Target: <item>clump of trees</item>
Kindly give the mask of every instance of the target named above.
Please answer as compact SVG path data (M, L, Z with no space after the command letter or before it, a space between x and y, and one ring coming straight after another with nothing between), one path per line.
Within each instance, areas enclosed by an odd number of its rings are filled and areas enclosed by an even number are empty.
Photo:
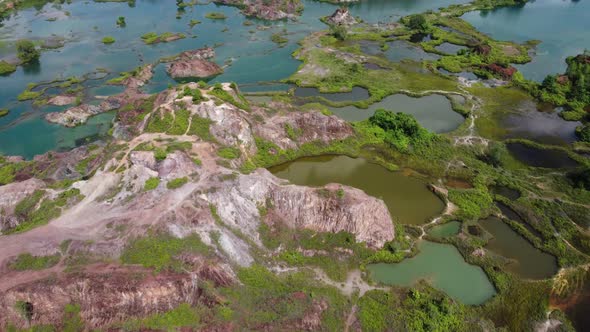
M382 109L378 109L369 119L369 123L383 130L383 141L401 150L406 150L412 145L424 144L429 142L434 138L434 134L423 128L412 115L401 113L396 113Z
M344 26L338 25L334 26L333 26L330 28L332 36L341 41L346 40L348 36L348 34L347 30Z
M425 16L422 14L415 14L417 15L412 15L408 18L406 23L405 23L410 29L415 30L421 31L423 32L428 30L429 29L429 25L427 21Z
M116 25L121 28L126 26L126 22L125 17L121 16L119 16L116 22Z
M590 51L585 51L584 53L576 56L569 57L565 60L568 66L566 72L562 75L548 75L543 81L535 93L539 99L560 106L567 106L568 110L564 113L564 117L569 120L581 120L585 115L584 108L590 104Z
M37 50L33 42L29 40L23 39L16 42L17 51L17 55L23 64L26 64L38 61L40 54L39 50Z

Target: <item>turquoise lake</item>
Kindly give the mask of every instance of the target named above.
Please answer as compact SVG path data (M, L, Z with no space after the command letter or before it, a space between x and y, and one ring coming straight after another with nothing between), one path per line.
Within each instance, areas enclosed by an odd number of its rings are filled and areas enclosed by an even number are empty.
M474 27L496 39L523 42L529 40L539 40L543 42L537 46L536 54L531 63L515 66L524 74L525 78L541 81L549 74L555 74L564 72L566 68L565 57L578 54L590 48L590 33L588 33L590 26L590 1L536 0L517 7L505 7L489 11L469 12L461 17L471 23Z
M14 57L14 42L21 38L37 40L59 35L67 39L63 48L43 52L39 66L25 68L19 67L16 72L9 76L0 77L0 108L9 108L12 114L0 119L0 153L11 155L22 155L27 158L55 149L73 146L62 142L94 137L102 132L96 127L69 129L47 124L41 115L47 112L56 110L49 108L35 109L28 103L18 103L15 97L25 89L28 83L46 81L73 76L81 76L98 68L105 68L114 75L177 53L206 46L216 46L216 62L220 64L231 63L214 81L232 81L243 84L284 79L295 72L300 63L290 55L298 48L297 42L313 31L327 28L318 18L331 14L338 7L331 4L308 0L303 1L305 8L303 15L296 21L268 22L244 17L237 8L212 4L190 6L180 18L176 20L177 8L168 2L148 0L138 0L133 8L126 3L102 3L79 1L61 5L47 4L37 10L32 8L20 11L5 21L0 29L0 59ZM412 1L400 0L371 0L351 5L351 13L369 22L393 21L403 16L467 1L463 0ZM144 45L139 36L151 31L159 33L168 32L180 32L186 35L186 39L154 45ZM154 78L145 88L146 92L153 93L164 90L173 81L165 74L164 65L156 67ZM283 49L270 41L270 36L287 28L289 42ZM205 18L205 14L213 11L222 12L228 17L224 20L212 20ZM115 23L118 15L126 18L127 26L121 29ZM104 45L101 41L104 36L113 36L117 41L111 45ZM188 24L192 18L203 22L191 28ZM243 24L247 19L256 24L248 27ZM269 29L257 29L257 25L266 25Z

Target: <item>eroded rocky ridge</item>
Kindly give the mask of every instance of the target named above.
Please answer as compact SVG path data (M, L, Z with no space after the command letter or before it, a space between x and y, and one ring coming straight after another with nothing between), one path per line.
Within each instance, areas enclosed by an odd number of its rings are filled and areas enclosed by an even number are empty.
M303 10L303 6L299 0L216 0L213 2L221 4L240 7L245 15L267 20L277 20L289 18L295 18Z
M252 265L255 261L253 251L271 253L262 243L259 231L262 223L280 223L281 227L327 232L349 232L373 249L394 238L394 227L384 202L355 188L333 184L320 188L297 186L277 178L264 168L242 173L239 168L260 153L256 138L272 142L276 149L296 149L308 143L323 145L355 135L351 126L341 119L314 111L294 112L275 103L272 110L251 105L248 111L237 106L238 92L227 83L220 86L236 103L221 100L212 92L219 87L203 88L192 82L186 88L200 89L203 99L195 101L183 93L183 87L164 91L156 97L153 110L140 122L133 124L139 134L125 141L116 142L116 152L108 152L111 145L100 145L94 149L81 148L64 153L36 157L47 178L35 179L36 172L22 173L20 182L1 187L2 229L9 230L28 221L14 213L16 205L35 190L44 190L47 198L55 197L65 189L47 188L47 184L71 178L79 179L70 186L80 191L81 200L67 201L60 209L61 215L47 224L23 233L0 237L0 310L8 314L0 316L0 327L12 323L23 328L30 324L61 324L64 304L79 303L81 317L92 328L104 328L122 320L170 310L181 303L217 301L203 296L198 279L226 285L233 283L236 268ZM148 230L167 233L180 239L196 234L212 252L213 258L176 257L190 263L185 271L174 273L146 274L139 278L130 278L134 273L131 268L115 264L108 269L88 266L78 274L63 273L69 255L84 253L109 261L116 261L131 239L147 235ZM156 117L177 117L185 110L190 112L189 125L198 119L208 119L211 139L206 140L189 132L179 135L145 131ZM60 244L67 240L73 241L57 266L37 273L13 271L9 266L18 254L51 255L61 252ZM293 329L316 329L327 303L315 301L303 320L293 322ZM30 303L32 308L30 323L14 310L17 301ZM240 156L231 160L220 157L219 150L228 147L239 150ZM157 177L160 182L154 189L145 190L146 180ZM157 150L166 151L170 144L184 148L167 151L165 158L155 156ZM187 184L174 188L168 185L179 178L187 178ZM286 129L286 125L298 134L293 137ZM94 175L80 181L82 174ZM78 167L86 159L85 170Z

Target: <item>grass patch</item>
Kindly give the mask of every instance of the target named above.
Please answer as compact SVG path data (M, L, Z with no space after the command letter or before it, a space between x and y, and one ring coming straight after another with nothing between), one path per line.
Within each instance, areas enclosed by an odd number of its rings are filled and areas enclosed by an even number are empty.
M182 239L165 234L159 234L140 238L133 240L124 250L121 256L121 261L126 264L139 264L148 268L152 268L158 272L164 270L182 271L183 264L175 258L183 253L209 254L209 247L204 244L197 235L192 235Z
M145 182L143 190L145 191L149 191L153 190L157 188L160 182L160 179L157 177L152 177L148 179Z
M183 186L188 182L188 178L187 177L184 177L180 178L176 178L169 181L166 186L167 186L168 189L175 189L179 188Z
M24 253L19 255L14 262L10 263L10 268L17 271L34 270L41 270L49 268L55 266L61 260L61 255L59 254L44 256L34 256L28 253Z
M218 149L217 153L219 157L226 159L235 159L239 158L241 154L239 149L232 147L223 147L219 149Z

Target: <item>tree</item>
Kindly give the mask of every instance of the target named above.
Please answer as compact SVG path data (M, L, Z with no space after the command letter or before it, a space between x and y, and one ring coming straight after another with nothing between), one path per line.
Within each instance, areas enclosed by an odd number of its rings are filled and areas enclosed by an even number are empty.
M119 16L117 20L116 25L119 27L124 27L126 26L126 22L125 17L121 16Z
M343 26L338 25L336 26L332 26L331 28L331 32L334 37L342 41L347 39L347 31L345 27Z
M40 56L40 52L36 48L32 41L24 39L17 41L16 47L17 45L17 56L24 64L34 62L38 60Z
M418 15L412 15L409 19L408 26L413 30L417 30L424 31L428 29L428 24L426 19L423 14L422 16L421 14L416 14Z

